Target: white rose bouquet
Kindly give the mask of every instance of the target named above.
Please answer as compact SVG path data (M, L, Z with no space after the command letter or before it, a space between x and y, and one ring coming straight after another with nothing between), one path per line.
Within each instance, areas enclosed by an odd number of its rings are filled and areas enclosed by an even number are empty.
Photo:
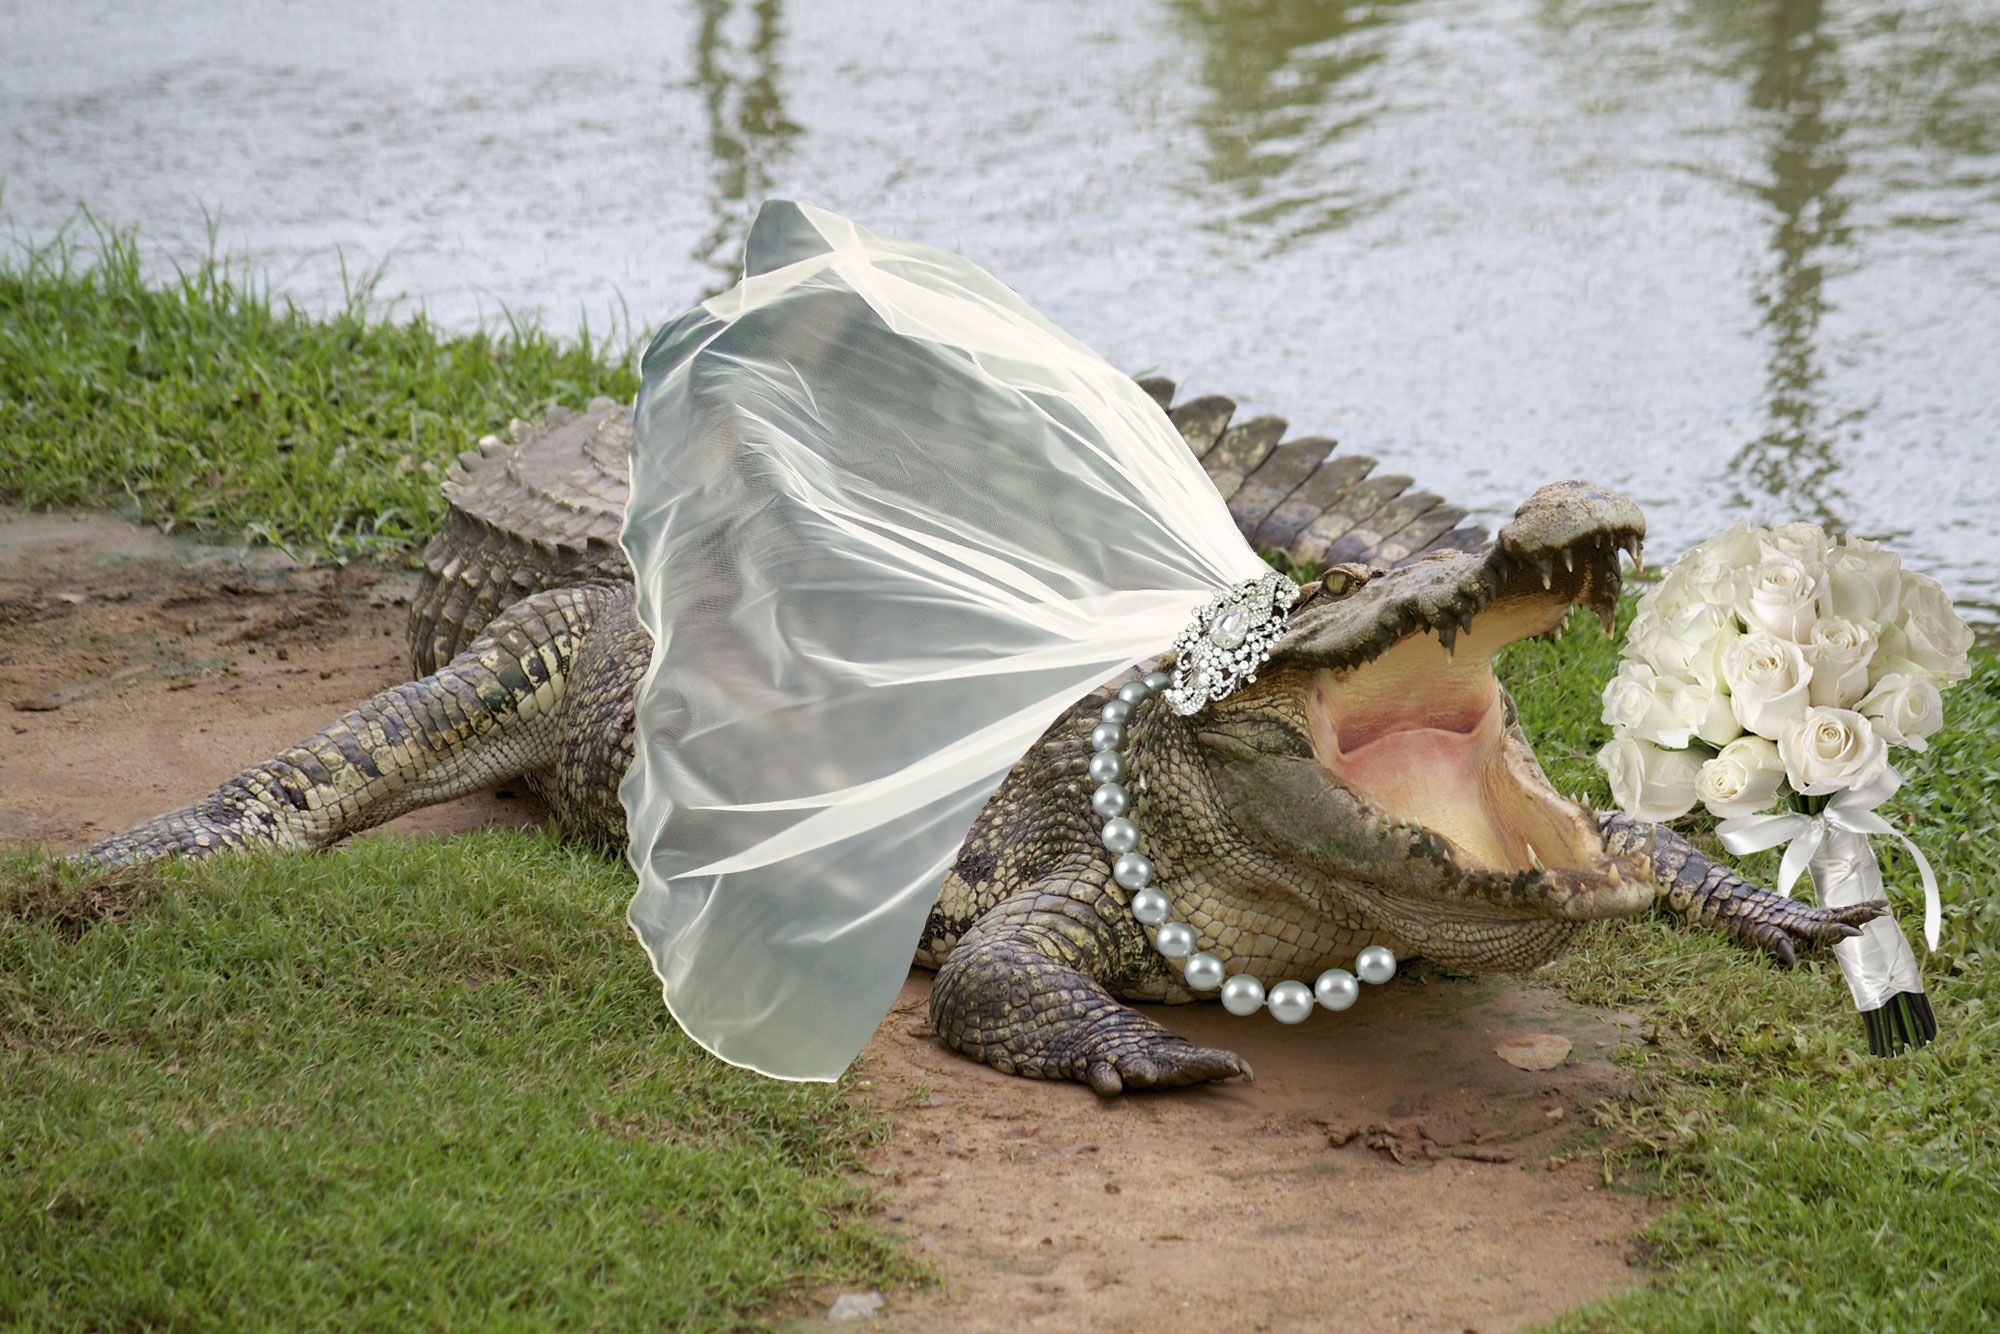
M1817 525L1797 523L1769 529L1737 525L1689 550L1640 600L1618 673L1603 691L1604 719L1616 733L1598 756L1619 807L1638 818L1666 822L1701 805L1723 821L1717 829L1726 847L1739 854L1787 844L1778 887L1782 894L1809 868L1822 905L1839 906L1881 897L1881 874L1868 835L1899 835L1874 810L1901 786L1889 754L1895 746L1921 751L1942 723L1941 689L1967 676L1972 634L1937 581L1903 569L1900 558L1873 541L1831 538ZM1885 916L1834 948L1877 1055L1929 1041L1937 1031L1910 947L1894 921ZM1921 853L1903 838L1921 872L1926 900L1925 937L1935 950L1941 917L1934 877Z

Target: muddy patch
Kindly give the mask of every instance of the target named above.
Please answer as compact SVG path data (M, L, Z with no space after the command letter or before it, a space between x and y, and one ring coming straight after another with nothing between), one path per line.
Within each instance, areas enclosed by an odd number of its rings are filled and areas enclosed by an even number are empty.
M1081 1086L1017 1080L963 1060L936 1044L926 1022L929 975L914 974L858 1070L862 1094L887 1110L893 1130L870 1157L883 1223L943 1276L939 1285L898 1291L845 1328L1173 1330L1351 1328L1516 1329L1641 1281L1628 1256L1654 1204L1605 1177L1591 1108L1621 1087L1608 1053L1630 1038L1628 1025L1517 981L1402 977L1343 1016L1319 1015L1298 1028L1230 1017L1217 1006L1156 1008L1159 1018L1191 1040L1244 1053L1258 1078L1205 1089L1100 1099ZM309 734L368 694L407 678L403 629L412 577L367 567L301 569L281 554L200 548L102 517L0 515L0 846L34 842L65 852L193 799L239 768ZM532 801L484 796L411 813L386 832L432 832L539 820ZM7 909L103 930L127 904L109 890L95 899L28 895ZM1547 1071L1520 1070L1496 1048L1538 1034L1568 1040L1571 1051ZM842 1293L815 1293L778 1314L817 1326Z

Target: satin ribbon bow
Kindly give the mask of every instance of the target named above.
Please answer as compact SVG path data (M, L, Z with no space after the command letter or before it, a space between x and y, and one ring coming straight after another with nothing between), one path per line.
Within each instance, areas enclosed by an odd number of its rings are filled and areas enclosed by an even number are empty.
M1830 828L1865 835L1891 835L1903 845L1919 870L1925 899L1924 936L1929 950L1937 949L1941 923L1941 902L1933 869L1918 847L1874 810L1900 788L1902 780L1895 770L1886 768L1881 776L1869 784L1839 792L1818 814L1791 813L1742 816L1724 820L1716 828L1723 845L1733 854L1744 855L1789 843L1781 862L1777 891L1786 896L1824 842Z

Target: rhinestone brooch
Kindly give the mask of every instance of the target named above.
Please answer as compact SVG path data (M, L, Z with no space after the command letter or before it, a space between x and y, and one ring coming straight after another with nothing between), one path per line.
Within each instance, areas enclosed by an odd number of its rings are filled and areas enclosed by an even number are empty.
M1175 643L1176 662L1169 688L1161 692L1177 714L1192 716L1212 700L1224 698L1244 684L1256 680L1256 671L1268 660L1284 631L1289 613L1301 594L1298 584L1286 576L1275 572L1234 585L1212 596Z

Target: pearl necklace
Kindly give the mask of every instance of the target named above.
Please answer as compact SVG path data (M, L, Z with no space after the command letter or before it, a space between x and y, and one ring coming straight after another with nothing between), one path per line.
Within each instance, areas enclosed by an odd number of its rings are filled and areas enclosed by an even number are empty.
M1315 1003L1330 1011L1343 1011L1357 1001L1360 981L1378 985L1389 981L1398 969L1394 953L1383 945L1370 945L1359 951L1353 972L1336 966L1322 973L1311 988L1297 980L1280 981L1268 989L1247 972L1226 976L1224 962L1213 952L1200 949L1192 926L1168 919L1172 904L1161 891L1150 886L1156 868L1140 850L1140 830L1128 816L1133 801L1123 782L1129 770L1122 749L1126 740L1126 724L1139 704L1171 687L1174 678L1159 670L1123 686L1115 699L1105 704L1090 737L1093 754L1087 770L1096 787L1091 800L1094 813L1105 820L1100 841L1114 859L1112 874L1116 883L1132 893L1130 905L1135 918L1151 931L1153 944L1165 958L1180 965L1185 984L1196 993L1219 990L1223 1007L1232 1014L1244 1017L1264 1007L1280 1022L1295 1025L1310 1016Z

